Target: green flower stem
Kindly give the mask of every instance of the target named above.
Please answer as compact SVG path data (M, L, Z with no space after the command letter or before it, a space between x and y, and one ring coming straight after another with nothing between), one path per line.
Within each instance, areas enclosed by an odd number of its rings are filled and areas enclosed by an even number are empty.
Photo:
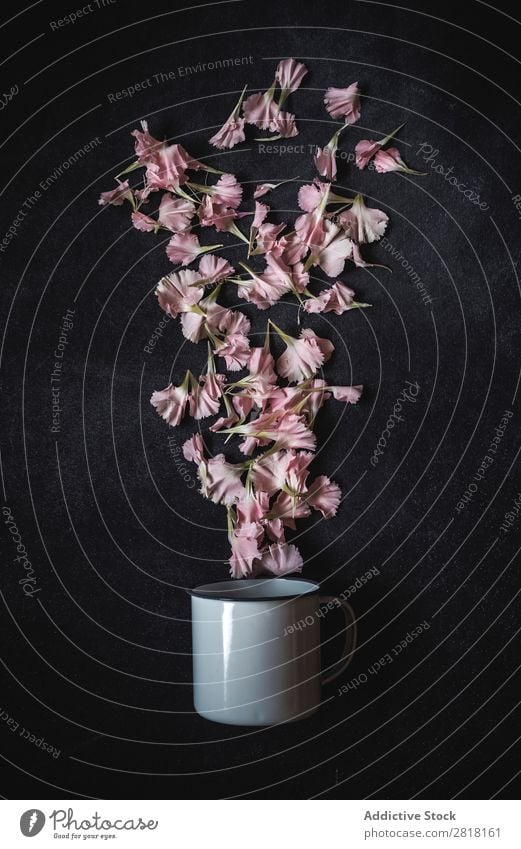
M137 160L134 162L124 170L117 175L115 179L117 179L122 176L130 173L140 168L144 167L144 165Z
M273 320L269 319L268 322L275 330L279 336L286 344L290 344L293 342L293 338L287 334L278 327Z
M381 148L394 138L401 129L405 126L406 122L404 122L380 141L378 143Z
M248 245L249 245L249 241L246 237L239 229L235 223L236 222L232 222L228 231L236 236Z

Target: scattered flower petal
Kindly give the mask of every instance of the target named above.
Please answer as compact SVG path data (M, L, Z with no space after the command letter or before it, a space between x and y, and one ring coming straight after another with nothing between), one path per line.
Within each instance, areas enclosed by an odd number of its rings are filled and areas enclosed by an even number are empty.
M341 491L338 485L330 480L327 476L322 475L318 477L312 482L306 495L306 503L321 513L328 520L336 515L341 498Z
M415 171L409 168L402 159L398 148L389 148L386 150L379 149L376 153L374 159L375 170L379 173L385 173L397 171L414 175L423 176L424 172Z
M389 219L386 213L378 209L366 207L362 195L358 194L355 198L350 209L340 213L337 220L348 236L357 244L371 243L378 240L384 235Z
M182 233L189 229L191 220L195 212L195 205L191 202L183 198L175 198L169 194L164 194L160 202L158 220L164 227L175 233Z
M287 346L285 351L277 361L277 370L280 376L287 378L289 382L300 382L313 376L322 365L331 357L334 347L330 341L317 336L312 329L304 329L298 339L281 332L274 324L275 329Z
M275 89L273 84L267 92L252 94L244 101L243 108L243 112L246 122L264 130L268 129L271 123L278 113L278 107L273 98Z
M352 124L359 120L360 116L360 94L357 81L346 88L335 88L331 87L327 89L324 100L327 110L332 118L336 118L343 117L347 124Z
M200 281L201 275L197 272L192 270L184 269L178 272L170 274L162 278L156 288L156 295L162 309L174 318L180 314L191 310L192 307L199 302L202 297L202 290L192 284Z
M179 425L184 415L188 399L189 383L189 372L183 383L178 388L171 384L163 390L156 391L152 394L151 403L156 409L159 414L169 425L174 426Z
M114 189L101 193L98 201L99 205L105 206L108 205L119 206L123 204L125 200L133 201L133 196L127 179L126 181L122 182Z
M261 565L262 569L274 575L279 576L302 571L303 565L303 560L301 555L296 546L288 544L274 544L269 547L268 551L263 554L261 560Z
M210 139L210 144L219 149L231 149L238 144L245 140L245 135L244 131L245 119L240 116L240 111L243 98L246 88L245 87L236 105L222 127Z
M305 65L297 61L293 58L288 58L279 62L275 74L276 79L282 90L281 98L284 100L286 96L298 89L304 77L308 71Z
M131 215L132 222L135 229L146 232L150 232L157 231L159 225L157 221L146 215L138 211L134 211Z
M176 233L172 237L167 245L166 252L169 259L174 263L180 263L183 265L189 265L199 254L223 246L221 245L215 245L204 247L201 246L198 238L195 234L180 234Z

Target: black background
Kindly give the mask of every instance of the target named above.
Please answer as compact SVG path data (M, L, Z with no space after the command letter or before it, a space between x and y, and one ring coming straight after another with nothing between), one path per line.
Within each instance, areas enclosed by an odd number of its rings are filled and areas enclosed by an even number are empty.
M421 2L412 9L371 2L226 2L175 10L170 2L130 3L120 0L54 32L49 23L78 8L72 3L4 4L2 91L18 84L20 93L2 110L2 237L26 200L61 163L97 136L102 143L69 168L37 200L0 259L2 269L3 498L15 518L41 588L33 598L24 597L7 528L2 531L2 711L61 751L56 759L0 724L5 798L144 798L215 797L288 798L467 798L516 796L519 685L515 644L519 615L519 519L505 535L499 528L519 492L519 217L512 198L520 190L519 25L496 4ZM304 146L327 142L336 127L321 104L325 87L359 81L364 96L361 122L344 134L341 149L350 153L360 138L379 137L407 120L398 145L410 167L430 172L425 178L361 171L341 159L337 183L347 192L360 191L392 217L387 237L419 276L433 303L426 305L403 263L378 244L366 253L392 269L349 270L342 277L372 310L305 322L334 341L337 351L326 372L330 382L365 384L364 398L356 408L332 404L320 414L317 470L339 481L346 496L336 520L302 523L297 544L306 559L305 574L322 582L326 592L342 592L374 565L380 573L350 597L359 618L360 648L343 678L325 690L322 710L308 721L272 729L243 729L212 724L192 713L189 602L183 588L226 577L228 551L223 510L189 488L175 467L168 436L182 441L192 433L190 423L170 432L148 403L152 391L205 364L205 347L184 343L178 323L171 322L151 355L143 350L162 315L152 291L170 267L161 238L133 230L127 208L101 210L96 198L133 158L130 130L147 117L153 135L181 142L192 154L249 182L315 176L310 153L263 154L252 138L223 157L206 141L229 113L245 82L252 91L268 88L279 57L300 57L311 71L291 100ZM75 310L63 368L61 433L52 435L50 380L62 314ZM369 462L377 442L407 379L420 384L417 402L408 404L376 469ZM477 473L505 410L513 412L492 464L459 514L455 508ZM486 209L474 204L417 153L423 142L438 151L434 161L478 193ZM368 669L425 619L431 627L375 676ZM272 195L281 221L294 217L297 182ZM249 56L248 64L179 75L177 68ZM289 301L272 309L274 320L296 333L295 307ZM108 95L151 77L152 86L111 104ZM331 613L325 661L335 656L340 625ZM232 236L221 253L236 262L244 255ZM260 332L267 317L245 307ZM170 70L176 79L159 84L152 77ZM352 683L349 694L337 695L342 683Z

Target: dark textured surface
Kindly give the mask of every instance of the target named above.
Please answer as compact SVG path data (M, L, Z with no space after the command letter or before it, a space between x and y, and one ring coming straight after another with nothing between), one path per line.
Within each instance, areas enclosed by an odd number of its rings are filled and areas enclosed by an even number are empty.
M43 191L1 256L4 343L2 348L4 501L12 511L42 591L24 598L7 526L2 533L2 710L21 726L0 722L4 796L143 798L198 796L424 798L515 796L518 723L515 639L519 617L518 553L521 518L506 534L499 529L519 490L519 219L512 197L519 191L519 104L515 98L521 26L505 17L498 6L422 2L411 12L383 3L226 3L174 13L171 4L155 0L145 6L116 2L54 32L49 23L74 10L70 3L42 2L2 27L5 55L40 36L4 64L3 86L19 85L19 94L2 110L2 234L8 230L27 197L66 159L97 136L102 142ZM360 650L339 685L360 682L342 697L332 684L317 716L289 727L250 731L208 723L192 713L189 600L182 588L225 577L228 551L223 512L186 485L174 466L166 427L147 403L152 391L205 362L204 348L184 343L177 323L171 322L151 355L143 349L161 317L152 289L170 266L161 239L131 229L127 209L99 210L97 196L133 157L129 131L147 116L154 135L181 141L197 158L212 153L206 140L229 112L246 81L252 91L269 87L278 56L303 59L311 71L291 101L306 153L267 154L254 141L208 161L253 182L314 176L308 145L327 142L333 131L322 101L324 88L358 80L365 95L361 122L343 135L342 151L407 121L399 148L411 167L430 172L423 178L360 172L341 159L338 185L362 193L391 216L387 248L375 245L367 254L392 269L353 270L342 276L373 309L306 323L334 341L337 351L326 372L331 382L366 384L362 402L348 409L332 404L320 414L318 470L338 480L346 497L335 521L303 524L298 541L309 576L321 581L327 593L343 591L374 565L380 573L350 598L359 616ZM61 433L52 435L50 380L62 317L68 308L75 314L63 363ZM407 379L420 385L417 401L407 404L375 469L369 461ZM462 510L456 507L481 466L505 410L513 412L492 461ZM431 627L375 675L368 670L425 619ZM179 76L178 67L248 56L248 64ZM295 183L272 196L285 219L295 210ZM56 759L19 736L23 725L61 751ZM480 195L482 209L431 167L435 164ZM148 78L153 84L133 97L110 103L108 95ZM273 308L276 322L296 330L294 304ZM236 262L244 254L227 235L224 255ZM438 151L433 163L417 152L423 143ZM424 304L413 273L420 278L433 303ZM176 79L158 84L153 76L174 70ZM191 432L189 422L176 433L178 446ZM6 4L3 19L19 13L20 5ZM246 308L260 331L267 319ZM332 614L327 635L339 627Z

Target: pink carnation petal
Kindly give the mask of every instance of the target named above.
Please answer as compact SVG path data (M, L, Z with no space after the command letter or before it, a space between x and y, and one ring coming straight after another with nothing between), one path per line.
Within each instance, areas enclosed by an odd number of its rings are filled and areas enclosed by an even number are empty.
M163 226L175 233L181 233L189 229L190 225L191 219L195 213L195 205L191 202L183 198L175 198L169 194L164 194L160 202L158 219Z
M330 480L327 476L322 475L316 478L310 486L306 496L306 501L308 505L321 512L325 519L329 519L336 515L341 498L341 491L338 485Z
M132 200L132 192L129 185L128 180L127 180L119 184L115 189L100 193L98 204L103 206L108 205L118 206L122 205L125 200Z
M192 307L199 302L202 297L202 289L193 285L200 281L201 276L198 272L187 269L183 269L178 272L175 272L162 278L156 288L156 295L162 309L174 318L181 313L190 311Z
M233 113L224 124L210 139L210 144L219 149L231 149L245 140L245 133L244 131L245 119L241 117L234 117Z
M329 386L328 388L335 399L341 401L353 404L356 404L359 400L363 391L363 385L357 385L353 386Z
M272 121L276 116L278 112L278 108L273 99L273 87L269 91L250 95L244 102L243 107L243 112L246 122L265 130L269 128Z
M355 159L357 167L361 170L364 169L372 158L380 148L380 143L372 140L360 140L355 147Z
M269 547L268 551L263 554L261 560L261 565L262 569L274 575L279 576L302 571L303 565L303 560L296 546L287 544L274 544Z
M308 72L306 66L293 58L289 58L280 61L277 67L275 75L277 81L285 94L289 94L295 91L300 85L304 77Z
M172 426L179 425L184 415L188 397L188 388L186 382L182 386L176 387L171 384L163 390L155 391L151 398L151 403L156 409L160 416Z
M231 504L243 496L245 492L244 486L241 481L243 471L240 465L234 465L227 462L223 454L220 454L208 460L207 467L207 476L206 485L208 496L214 503Z
M131 218L133 225L137 230L147 232L151 232L157 230L158 226L158 222L150 217L138 211L132 212Z
M212 254L206 254L201 259L198 267L199 273L204 280L208 283L214 283L226 278L234 273L234 269L227 260L222 257Z
M324 100L327 110L332 118L336 118L343 117L346 123L352 124L359 120L360 116L360 93L358 87L358 83L355 82L346 88L328 88L325 95Z

